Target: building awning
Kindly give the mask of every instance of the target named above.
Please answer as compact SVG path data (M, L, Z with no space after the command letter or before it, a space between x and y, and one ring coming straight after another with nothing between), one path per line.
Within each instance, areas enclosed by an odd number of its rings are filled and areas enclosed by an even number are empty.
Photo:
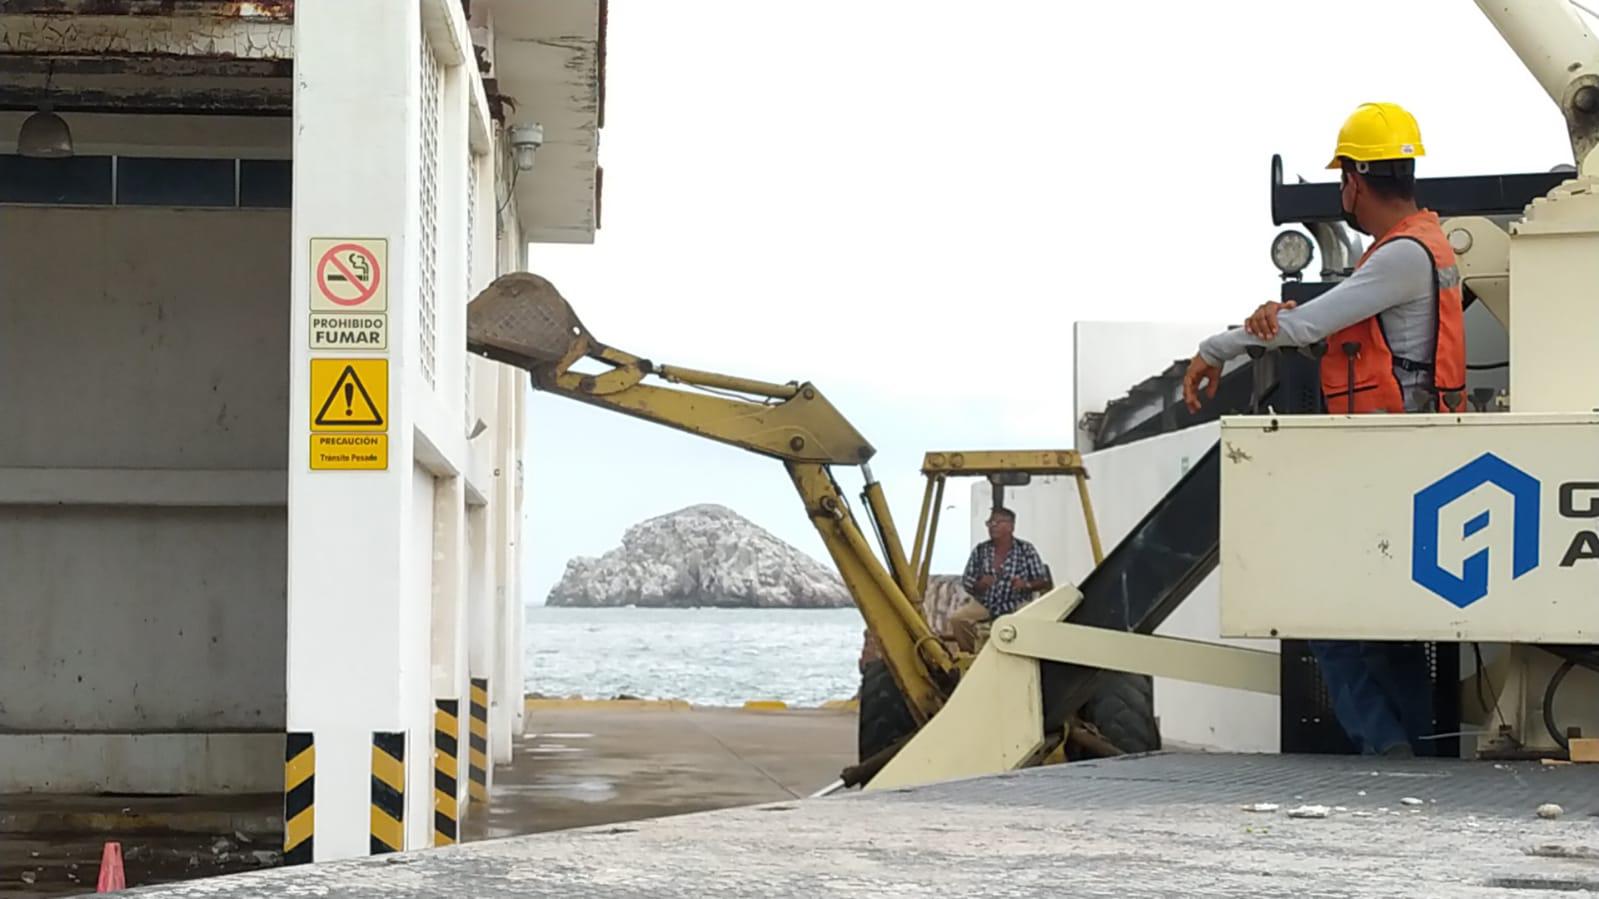
M488 50L490 95L504 99L503 112L507 128L535 124L543 128L543 140L533 170L519 174L515 191L524 233L531 242L560 243L592 243L600 220L602 174L598 160L599 131L603 127L606 0L472 0L471 9L474 40Z
M293 0L8 0L0 5L0 110L26 116L47 100L61 113L127 113L179 115L288 116L292 111ZM434 0L465 8L493 114L503 116L506 127L541 125L544 135L533 170L518 174L515 193L523 234L531 242L591 243L599 226L602 174L598 162L598 138L604 115L605 0Z

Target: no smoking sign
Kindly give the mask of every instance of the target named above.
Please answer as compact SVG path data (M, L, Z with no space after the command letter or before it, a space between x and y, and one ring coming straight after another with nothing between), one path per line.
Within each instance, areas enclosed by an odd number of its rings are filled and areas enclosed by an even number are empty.
M311 310L327 312L385 312L387 308L388 282L386 239L352 238L319 238L311 240Z

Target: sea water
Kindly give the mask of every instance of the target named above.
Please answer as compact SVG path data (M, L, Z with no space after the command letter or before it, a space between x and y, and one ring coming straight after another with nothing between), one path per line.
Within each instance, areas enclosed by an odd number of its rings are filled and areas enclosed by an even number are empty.
M857 609L736 609L554 608L531 605L526 611L524 679L527 693L558 697L612 698L621 695L650 699L681 699L701 706L736 706L752 699L778 699L795 706L816 706L828 700L850 698L857 691L864 624Z

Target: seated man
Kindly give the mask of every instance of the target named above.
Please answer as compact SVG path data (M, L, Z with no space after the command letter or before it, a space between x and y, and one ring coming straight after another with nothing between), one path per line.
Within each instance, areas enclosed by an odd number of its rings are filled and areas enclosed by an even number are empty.
M962 587L978 601L966 603L949 615L950 626L958 646L968 652L976 652L977 624L1014 611L1031 601L1035 592L1049 589L1051 585L1045 565L1035 547L1026 541L1014 537L1015 514L1010 509L995 507L986 523L990 537L972 550L962 580Z

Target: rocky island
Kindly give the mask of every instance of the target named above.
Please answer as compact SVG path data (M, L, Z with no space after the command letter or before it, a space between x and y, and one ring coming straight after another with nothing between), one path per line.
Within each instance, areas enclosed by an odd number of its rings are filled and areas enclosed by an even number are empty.
M621 545L598 558L579 557L569 560L561 580L551 589L545 604L555 607L613 607L834 608L854 605L838 573L727 508L704 503L641 522L626 530Z

